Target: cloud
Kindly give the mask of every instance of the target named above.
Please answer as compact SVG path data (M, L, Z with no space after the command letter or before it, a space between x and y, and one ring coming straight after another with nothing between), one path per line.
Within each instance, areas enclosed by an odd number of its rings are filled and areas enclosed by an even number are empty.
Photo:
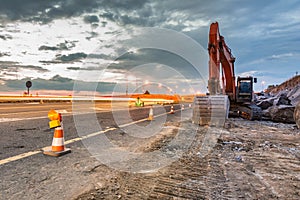
M98 23L99 21L99 19L97 15L88 15L84 16L84 22L87 23Z
M165 50L153 49L141 49L133 53L129 52L117 58L116 61L119 61L108 66L108 69L121 69L129 71L139 66L151 63L156 63L158 67L160 65L164 65L175 70L179 73L184 75L184 76L188 78L191 77L199 77L199 75L196 69L189 63L183 58L170 52L164 51ZM159 75L159 68L151 68L150 71L157 70L157 74Z
M79 16L86 13L92 13L100 9L107 9L130 10L135 10L142 7L146 1L126 0L115 0L117 1L105 0L84 1L78 0L58 0L46 1L32 0L28 0L24 2L17 0L12 0L8 1L1 1L0 13L6 20L10 20L14 21L16 20L31 21L36 21L44 23L48 23L54 19L70 17Z
M5 79L17 79L20 77L22 77L24 70L25 70L31 74L33 73L37 73L41 74L44 73L49 72L49 70L39 66L29 65L21 65L20 63L8 61L0 61L0 70L1 68L0 74L0 78Z
M68 70L81 71L98 71L102 70L102 68L96 67L67 67Z
M78 70L82 70L82 68L78 67L67 67L68 70L73 70L77 71Z
M49 79L42 79L40 78L31 80L32 84L31 91L37 90L64 90L71 91L73 90L75 81L72 79L59 76L61 75L56 75ZM115 86L115 83L103 82L92 82L76 81L77 90L80 91L92 91L103 93L112 93L113 90ZM6 80L0 79L0 90L4 92L5 91L13 91L24 90L26 89L25 84L27 80L28 82L28 78L25 78L20 80L10 79ZM97 86L96 91L95 89L95 85Z
M5 35L0 35L0 39L5 40L12 39L12 36L7 34L3 34Z
M8 52L0 52L0 57L9 56L10 56L12 55Z
M294 56L296 56L295 54L291 53L283 53L285 54L273 55L272 56L267 58L268 59L279 59L286 58ZM300 55L296 55L298 56Z
M42 51L43 50L57 51L68 50L69 50L76 46L76 44L75 46L76 41L65 41L65 42L57 44L56 46L50 46L44 45L40 46L38 50Z
M45 64L58 64L67 63L82 62L86 57L87 59L88 54L81 52L77 52L79 53L73 53L65 55L59 54L56 55L55 59L51 60L41 60L38 62Z
M87 54L86 54L82 52L78 52L80 53L76 53L65 55L59 55L56 57L56 61L60 61L65 63L68 62L80 61L82 59L87 57Z
M238 76L243 77L252 76L252 77L256 76L259 72L260 71L251 70L253 71L248 71L238 74Z
M96 38L99 34L96 32L92 31L87 33L90 35L85 38L88 40L89 40L93 38Z
M271 61L274 62L283 61L291 58L295 58L300 56L300 53L297 53L290 52L281 54L273 55L272 55L261 58L251 61L247 63L248 66L253 65L263 64Z
M6 61L0 61L1 72L5 71L16 72L17 72L21 69L26 69L33 70L39 72L47 72L50 70L40 67L41 66L27 65L22 65L16 62Z

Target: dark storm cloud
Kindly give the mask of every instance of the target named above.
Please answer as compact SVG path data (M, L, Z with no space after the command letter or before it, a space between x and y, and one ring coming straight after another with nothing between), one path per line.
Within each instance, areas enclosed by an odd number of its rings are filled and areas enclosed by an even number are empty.
M73 71L81 70L81 68L79 67L67 67L68 70L75 70Z
M8 52L0 52L0 57L8 56L12 55Z
M158 65L164 65L169 67L176 71L180 74L187 78L199 78L200 75L198 71L188 62L183 58L170 52L162 50L154 49L141 49L135 53L127 53L121 56L116 59L117 63L110 64L107 68L109 70L128 70L128 71L136 67L147 64L151 63L155 63ZM149 70L157 70L157 74L159 75L159 68L154 68Z
M0 35L0 39L5 40L12 39L12 36L7 34L3 35Z
M8 1L4 0L0 0L0 14L8 20L18 20L31 21L48 22L56 18L69 17L78 16L82 14L96 11L100 9L108 9L133 10L140 8L144 5L146 1L126 0L117 0L113 1L109 0L95 0L91 1L75 0L30 0L25 1L19 0L12 0Z
M98 23L99 21L99 20L98 16L94 15L86 15L88 16L84 16L84 22L89 23Z
M114 57L111 55L109 55L101 53L99 54L89 54L88 57L89 58L103 59L106 60L114 60Z
M104 19L110 21L115 22L120 25L125 25L146 26L153 26L160 23L166 19L167 18L163 15L157 15L152 11L152 7L148 5L144 5L144 7L140 9L136 10L133 10L135 14L133 15L129 12L124 11L115 9L109 9L104 13L99 15L101 19Z
M102 69L103 68L95 67L85 67L87 68L81 67L67 67L68 70L81 71L98 71Z
M31 80L32 84L31 90L67 90L71 91L73 90L75 81L74 80L57 75L48 80L39 78ZM85 91L89 91L94 88L95 85L99 85L96 91L101 92L112 92L115 86L115 83L103 82L98 83L92 82L77 81L79 80L76 81L77 89L80 90ZM28 81L28 77L20 80L4 80L0 78L0 81L4 83L5 84L0 84L0 90L3 91L9 91L22 90L26 89L25 84L26 81Z
M54 51L69 50L76 46L75 43L78 41L68 41L66 40L65 42L57 44L56 46L50 46L44 45L40 46L38 50L49 50Z
M50 70L40 67L41 66L27 65L20 65L20 64L16 62L6 61L0 61L0 64L1 72L5 71L8 72L19 72L19 70L26 69L33 70L39 72L47 72Z
M97 32L91 31L93 32L86 32L90 35L85 38L88 40L89 40L98 36L99 34ZM93 26L94 26L94 25L93 24Z
M39 61L40 63L49 64L67 63L70 63L79 62L86 58L88 56L87 54L82 52L77 52L79 53L74 53L65 55L59 54L56 55L55 59L51 60L46 60L48 61L41 60Z
M10 20L27 20L47 22L57 18L78 16L84 14L83 20L87 23L100 23L105 26L106 20L115 22L121 25L152 26L161 25L179 30L187 26L182 23L186 20L191 20L203 18L209 20L212 13L217 14L213 17L222 17L223 14L228 14L228 12L234 12L235 9L228 10L228 8L224 9L223 6L212 1L177 1L173 0L165 1L160 1L156 0L150 1L128 0L117 0L113 1L109 0L85 1L79 0L45 0L41 1L37 0L29 0L25 1L17 0L6 1L0 0L1 5L0 9L0 13ZM176 21L178 21L178 25L163 24L168 21L171 16ZM229 8L234 7L237 2L235 1L228 1L227 4ZM88 15L93 12L99 12L99 18L96 14ZM177 13L179 13L178 17L174 18Z
M88 55L82 52L78 52L80 53L74 53L66 55L57 54L55 59L48 61L42 61L44 60L39 61L40 63L49 64L67 63L79 62L87 57Z
M81 52L79 53L75 53L67 55L57 56L56 59L57 60L64 62L70 62L77 61L83 58L86 58L87 56L87 54Z

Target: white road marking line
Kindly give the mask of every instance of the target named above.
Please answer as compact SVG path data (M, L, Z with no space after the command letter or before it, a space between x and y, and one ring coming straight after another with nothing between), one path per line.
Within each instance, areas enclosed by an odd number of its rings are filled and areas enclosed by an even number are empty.
M30 106L30 104L26 106L16 105L12 107L13 106L9 106L9 109L16 109L31 108L36 108L34 109L39 108L45 108L45 107L44 105L38 106ZM0 110L5 110L3 109L7 110L8 108L7 106L3 106L3 108L1 104ZM66 107L61 105L61 104L55 104L51 106L62 107ZM71 107L71 104L70 105Z
M41 149L41 150L37 150L24 153L11 157L1 160L0 161L0 165L1 165L14 161L31 156L42 152L43 149L50 148L52 147L50 146L48 146ZM101 131L93 133L90 134L85 136L76 138L66 141L65 140L65 145L68 144L74 143L74 142L89 138L103 133L111 131L117 129L115 128L108 128L108 129Z
M60 110L55 110L56 112L61 113L70 113L70 112L64 109Z
M32 120L37 119L48 118L46 117L33 117L31 118L0 118L0 123L3 122L11 122L15 121L28 120Z
M32 151L21 154L11 157L1 160L0 161L0 165L1 165L14 161L24 158L37 154L41 152L40 150L34 150L36 151Z
M36 113L49 112L47 111L22 111L22 112L8 113L2 113L0 114L1 116L4 115L11 115L25 113Z
M33 151L31 151L14 156L4 159L0 160L0 165L1 165L28 157L42 152L43 149L51 147L52 146L48 146L41 149ZM94 136L111 131L118 129L116 128L108 128L108 129L101 131L95 132L88 135L76 138L66 141L65 140L65 145L73 143L77 141L81 141L81 140L89 138ZM125 124L119 126L120 128L128 126L141 122L148 120L148 118L146 118L139 120L135 121ZM166 112L155 116L156 119L157 117L169 114L170 113ZM180 108L179 110L175 110L175 112L181 111Z

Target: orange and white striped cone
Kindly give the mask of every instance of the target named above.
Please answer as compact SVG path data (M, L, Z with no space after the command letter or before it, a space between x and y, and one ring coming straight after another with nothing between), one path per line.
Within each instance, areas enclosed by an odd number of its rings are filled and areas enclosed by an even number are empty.
M151 105L149 112L149 115L148 120L152 121L153 119L153 109Z
M55 128L54 133L52 144L52 146L51 147L47 147L43 149L43 153L46 155L53 156L57 157L71 152L72 151L68 148L65 148L64 141L64 135L62 126L60 126Z
M170 111L170 114L174 114L174 108L172 104Z
M52 150L53 152L57 152L64 151L65 150L64 141L64 136L62 127L56 127L54 133L52 144Z

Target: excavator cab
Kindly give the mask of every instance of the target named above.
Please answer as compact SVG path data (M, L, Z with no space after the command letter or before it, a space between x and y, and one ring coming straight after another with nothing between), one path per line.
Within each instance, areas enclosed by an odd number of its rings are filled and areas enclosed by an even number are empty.
M251 103L253 98L253 82L256 82L256 78L254 78L250 76L251 77L238 77L237 80L236 97L236 102L241 103Z

